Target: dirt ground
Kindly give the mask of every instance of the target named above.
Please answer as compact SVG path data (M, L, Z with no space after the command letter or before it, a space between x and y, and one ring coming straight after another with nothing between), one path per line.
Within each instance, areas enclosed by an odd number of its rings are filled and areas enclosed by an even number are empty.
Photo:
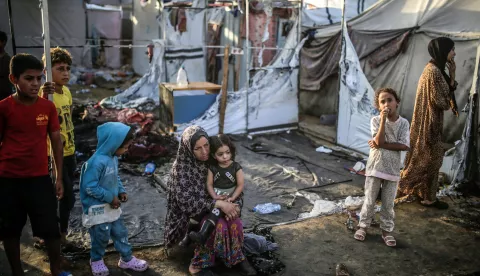
M286 269L277 275L335 275L335 266L339 263L345 264L352 275L456 275L480 275L480 197L461 197L459 198L444 198L452 207L445 211L426 208L416 203L403 204L396 206L396 228L394 232L398 245L395 249L387 247L381 239L381 232L379 228L373 227L369 232L365 242L359 242L353 239L353 233L346 228L345 224L347 217L346 213L312 219L292 224L273 227L272 234L279 245L278 258L286 264ZM150 264L150 268L144 273L127 272L117 268L118 255L114 253L106 255L106 262L112 275L170 275L175 276L188 275L188 264L193 253L193 249L176 250L166 259L162 247L134 251L135 256L146 259ZM26 226L22 239L21 258L27 275L48 275L48 263L44 252L33 247L30 229ZM362 181L353 181L348 183L327 186L316 190L319 195L330 198L344 198L348 195L358 195L362 193L363 185ZM112 95L114 91L102 89L92 89L92 93L74 95L76 103L84 103ZM87 257L74 259L69 270L76 276L91 275ZM2 246L0 246L0 276L10 276L10 270ZM217 267L214 271L219 275L240 275L234 270Z
M280 247L278 253L280 258L286 265L286 269L278 275L335 275L335 267L337 263L344 263L353 275L480 275L480 226L480 198L469 198L445 199L452 205L449 210L443 211L426 208L416 203L402 204L396 207L396 227L395 232L398 242L397 248L389 248L382 242L379 228L372 228L364 243L353 240L353 233L345 228L346 214L340 214L313 219L293 224L274 227L272 232ZM136 256L147 259L152 266L147 272L141 273L125 272L116 268L117 254L113 253L106 257L107 264L111 270L111 275L188 275L187 266L192 253L191 249L173 251L169 259L165 259L163 248L150 248L134 252ZM44 275L48 270L45 253L33 247L28 230L22 240L22 258L27 275ZM87 258L75 260L71 271L75 276L90 275ZM0 276L10 275L8 265L4 253L0 251ZM233 270L228 270L220 267L215 270L220 275L239 275Z

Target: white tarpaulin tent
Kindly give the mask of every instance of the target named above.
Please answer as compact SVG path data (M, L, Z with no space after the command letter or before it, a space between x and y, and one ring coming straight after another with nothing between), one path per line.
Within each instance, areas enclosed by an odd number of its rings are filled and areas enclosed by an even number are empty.
M75 64L81 64L83 50L82 46L86 44L86 23L85 10L83 4L83 0L71 0L67 1L61 0L49 0L49 20L51 44L52 47L59 45L65 46L71 52ZM41 14L38 0L11 0L14 31L17 49L17 53L30 53L41 59L43 52L42 27ZM0 30L6 32L9 36L9 40L6 49L8 53L13 54L9 23L7 0L0 0Z
M345 19L350 19L357 16L369 8L379 0L305 0L304 0L302 12L302 27L316 27L338 23L342 21L342 14L343 2L345 1Z
M337 136L338 143L364 153L368 153L367 140L369 120L368 116L356 116L353 106L347 107L351 110L345 116L345 107L342 103L357 101L365 107L373 103L372 90L367 89L361 90L359 85L368 86L362 83L363 73L374 90L383 87L391 87L398 91L402 101L400 105L400 115L410 120L412 116L418 79L430 57L427 50L428 41L439 36L449 36L455 41L457 70L456 77L459 84L456 94L457 102L460 109L466 104L472 81L472 74L475 63L476 50L480 37L479 15L480 11L480 1L460 0L385 0L376 4L369 10L348 22L349 37L355 50L347 48L347 61L354 61L355 56L359 57L360 65L355 76L349 74L355 73L344 70L347 74L339 76L343 80L347 79L345 87L351 88L353 82L357 87L349 93L340 92L339 109L334 111L339 113ZM340 59L339 43L340 25L318 29L313 39L302 49L300 86L301 92L312 96L310 101L301 101L303 112L312 113L324 110L332 111L339 96L337 70ZM466 115L462 114L457 118L450 112L445 112L444 136L446 140L451 142L460 139ZM329 67L329 71L323 70L330 64L336 65ZM314 97L320 98L313 106ZM335 49L338 55L330 50Z
M49 0L48 4L49 12L50 40L51 47L59 46L67 49L73 57L73 64L87 67L91 67L92 63L91 56L93 51L98 54L100 48L87 46L87 37L103 38L106 46L111 45L118 45L121 37L121 28L122 12L121 8L103 7L91 4L84 4L84 0ZM43 52L42 27L41 14L38 0L11 0L12 10L12 19L17 53L30 53L41 59ZM7 0L0 0L0 30L9 34L9 40L6 49L8 53L13 54L12 39L10 32ZM120 48L106 47L105 51L106 65L112 68L120 68Z

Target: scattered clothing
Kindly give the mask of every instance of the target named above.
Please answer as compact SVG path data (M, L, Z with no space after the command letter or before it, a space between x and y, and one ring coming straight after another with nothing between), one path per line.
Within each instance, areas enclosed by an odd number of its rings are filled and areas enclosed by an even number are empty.
M278 249L278 244L267 240L264 236L257 235L252 233L247 233L245 234L244 235L244 249L246 254L252 254L259 255L264 253L268 251L274 251Z
M245 246L244 249L247 258L259 275L274 275L284 270L286 266L280 260L274 250L268 250L260 254L251 254L247 252ZM263 229L255 228L252 233L259 236L265 237L266 241L270 244L269 248L273 248L276 243L271 232L271 227L267 228L261 228Z

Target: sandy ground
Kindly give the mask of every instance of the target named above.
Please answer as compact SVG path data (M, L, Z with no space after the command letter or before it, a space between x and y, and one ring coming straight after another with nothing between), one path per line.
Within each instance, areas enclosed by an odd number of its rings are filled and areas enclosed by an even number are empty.
M480 198L470 198L446 199L453 207L446 211L433 210L414 203L396 206L396 227L395 232L398 242L397 248L389 248L381 240L380 229L372 227L365 242L359 242L353 239L353 233L345 228L346 215L342 214L312 219L294 224L274 227L272 232L280 246L279 257L288 267L278 275L335 275L335 264L344 263L353 275L480 275L480 226ZM113 253L106 256L106 261L111 270L111 275L187 275L188 260L192 255L192 249L174 251L167 260L161 248L151 248L134 252L136 256L147 259L152 266L147 272L141 273L125 272L116 268L117 254ZM33 247L29 234L25 233L22 242L22 258L27 275L44 275L48 270L45 253ZM90 275L87 258L76 260L70 270L74 275ZM0 251L0 276L10 275L4 253ZM228 270L220 267L215 270L220 275L239 275L233 270Z
M480 198L472 197L462 198L446 199L452 207L445 211L426 208L416 203L396 205L396 228L394 232L398 243L397 248L389 248L382 242L380 229L373 227L369 232L365 242L359 242L353 239L353 232L349 231L344 224L347 218L346 213L311 219L293 224L273 227L272 232L280 247L278 253L287 268L278 275L335 275L335 266L339 263L345 264L353 275L480 275ZM136 256L148 260L151 266L145 273L126 272L117 268L118 255L114 253L106 255L106 262L110 269L111 275L188 275L188 265L193 249L175 250L167 260L161 247L134 251ZM22 239L22 251L21 255L26 275L48 275L48 263L44 252L34 248L29 227L26 227ZM364 184L360 180L345 184L332 185L316 190L322 197L343 198L349 195L360 195ZM101 89L92 89L92 93L74 95L75 102L82 103L112 95L114 91ZM73 261L70 270L75 276L91 275L87 258L80 258ZM0 276L11 275L2 245L0 247ZM218 267L214 270L220 275L240 275L234 270Z

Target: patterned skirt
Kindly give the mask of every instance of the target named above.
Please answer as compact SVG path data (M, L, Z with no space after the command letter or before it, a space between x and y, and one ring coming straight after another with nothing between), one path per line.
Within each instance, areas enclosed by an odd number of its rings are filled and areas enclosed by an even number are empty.
M212 267L215 263L216 258L219 258L227 267L231 267L245 260L246 259L242 251L244 238L242 221L239 219L227 222L224 218L220 218L216 225L216 230L207 241L204 245L199 245L195 248L194 255L191 262L192 266L196 268L203 268Z

